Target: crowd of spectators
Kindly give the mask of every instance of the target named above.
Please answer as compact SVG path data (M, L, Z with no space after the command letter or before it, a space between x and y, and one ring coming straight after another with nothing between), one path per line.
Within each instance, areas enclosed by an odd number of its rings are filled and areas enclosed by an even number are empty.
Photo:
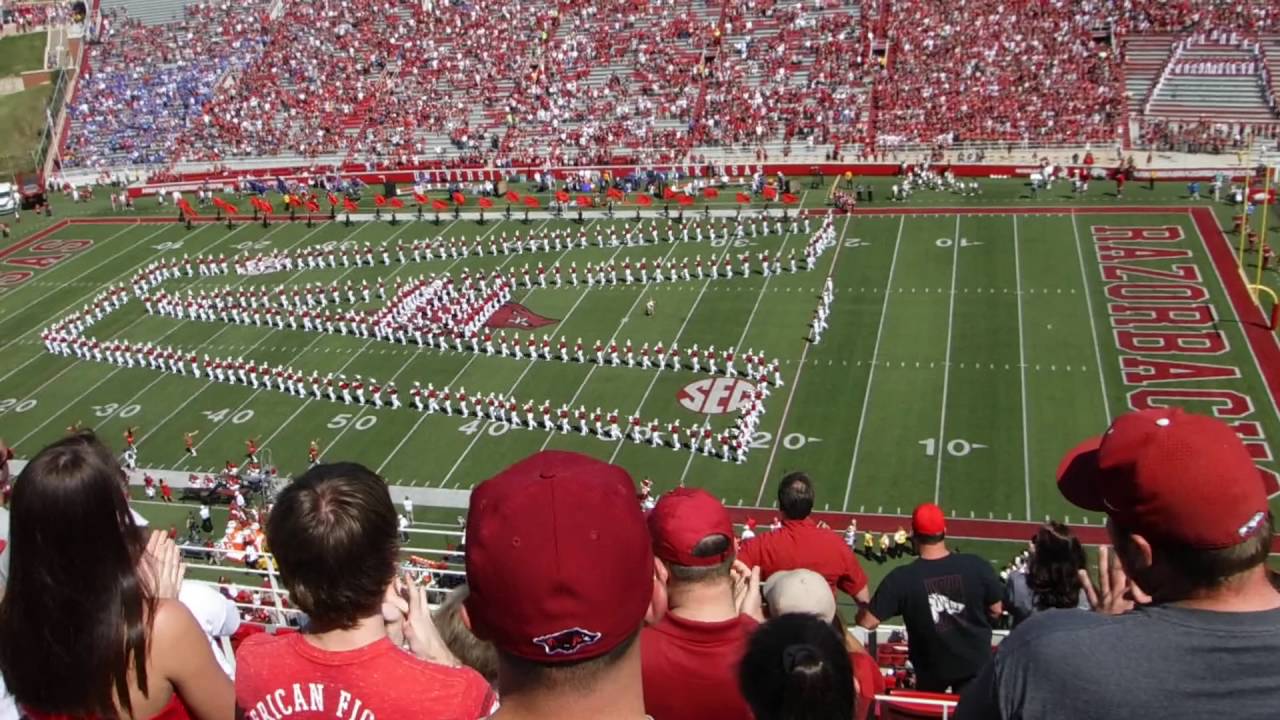
M63 152L62 167L107 167L128 164L164 163L182 152L180 137L187 129L207 120L202 109L219 88L235 84L234 74L256 60L263 44L265 3L216 0L187 7L184 21L165 25L145 25L129 18L123 6L103 13L100 30L101 41L89 45L83 76L68 110L72 129Z
M50 1L44 2L25 2L6 0L0 3L0 31L5 26L12 24L16 33L20 34L34 31L52 25L74 20L83 16L77 10L74 3Z
M445 160L479 166L600 164L611 161L676 162L710 146L785 157L800 148L836 157L858 147L865 156L904 144L950 144L972 140L1041 143L1109 141L1119 136L1126 108L1114 39L1129 34L1167 31L1229 44L1280 29L1280 12L1267 3L1064 0L1009 5L995 0L893 0L877 7L843 0L780 2L776 0L533 2L353 1L286 2L277 17L265 17L266 4L211 0L191 7L182 23L141 27L116 10L109 11L72 109L73 129L63 157L67 168L128 163L164 165L183 160L208 162L276 155L358 161L387 168ZM1219 63L1235 71L1250 63Z
M872 593L857 560L838 534L812 519L816 483L802 472L784 476L777 490L782 519L772 530L737 542L726 506L704 490L679 487L644 507L626 470L574 452L544 451L520 461L474 488L465 520L465 583L433 615L428 590L400 568L402 523L382 478L357 463L319 464L296 478L274 499L264 530L282 582L302 621L298 630L242 635L233 665L219 655L218 637L238 630L224 599L190 589L177 548L164 533L146 533L127 504L123 469L95 436L80 430L34 456L14 484L4 556L9 565L0 605L0 675L25 717L233 717L321 716L661 720L867 720L888 678L838 613L838 592L857 601L856 623L867 629L901 616L916 690L953 703L956 718L1198 718L1226 708L1240 720L1271 718L1280 699L1280 672L1270 660L1280 648L1280 595L1266 566L1274 532L1263 480L1235 430L1220 421L1173 408L1124 414L1103 434L1069 451L1058 470L1058 487L1069 503L1106 514L1112 547L1100 547L1095 585L1083 549L1063 525L1047 521L1001 581L988 560L949 549L945 512L929 502L912 512L910 544L919 557L890 571ZM1015 609L1016 626L993 654L992 627L1006 605Z

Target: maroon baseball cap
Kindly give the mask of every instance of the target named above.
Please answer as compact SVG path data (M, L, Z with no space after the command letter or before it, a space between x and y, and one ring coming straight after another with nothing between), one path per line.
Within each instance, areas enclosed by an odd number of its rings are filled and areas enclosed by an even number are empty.
M524 459L480 484L472 493L467 520L466 568L469 591L466 607L477 635L512 655L541 663L577 662L606 654L640 629L652 595L653 564L650 540L631 476L622 468L576 453L546 450Z
M1227 424L1212 418L1172 408L1136 411L1118 417L1103 436L1087 440L1066 455L1058 468L1058 488L1067 500L1084 509L1104 512L1124 530L1198 549L1217 549L1236 545L1257 532L1268 522L1269 506L1263 479L1242 441Z
M734 534L731 518L722 503L704 490L680 487L672 490L662 496L648 516L648 528L652 538L654 555L667 562L688 567L703 567L717 565L732 555ZM722 535L731 541L723 553L702 557L695 556L692 551L699 542L712 535Z
M914 535L925 536L935 536L944 534L946 530L945 516L942 510L938 505L931 503L924 503L917 506L912 513L912 527Z

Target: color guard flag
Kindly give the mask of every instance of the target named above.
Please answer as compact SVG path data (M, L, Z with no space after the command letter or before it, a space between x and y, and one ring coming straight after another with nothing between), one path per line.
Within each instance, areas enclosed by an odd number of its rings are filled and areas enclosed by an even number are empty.
M354 212L358 210L358 205L349 198L344 198L343 203L344 207L347 212Z
M736 194L736 200L738 203L745 204L751 202L751 197L746 193L740 192Z
M719 197L719 193L714 187L708 187L703 189L703 196L708 199L715 199Z
M381 207L385 206L386 202L386 198L381 194L377 194L374 199L376 206Z
M694 201L693 197L685 193L679 193L676 198L678 203L683 206L687 206L692 205Z
M621 190L617 188L612 187L607 190L607 196L612 199L620 201L624 199L624 194Z
M797 202L798 198L794 195L790 193L783 193L781 197L783 203L788 204L794 204Z
M456 204L461 205L465 204L466 200L465 196L460 192L454 192L451 197L452 201Z
M505 198L508 202L517 203L521 201L521 196L517 192L513 191L509 191L505 194Z
M762 193L766 200L772 200L776 199L777 195L777 191L773 186L765 187Z
M675 191L669 187L663 189L663 199L668 201L673 199L678 195Z
M582 207L588 207L592 205L592 198L587 195L579 195L576 199L577 204Z
M330 192L327 195L327 199L330 205L334 206L338 205L338 198L334 193Z
M437 199L432 201L432 207L434 211L439 212L446 210L448 206L446 202L442 200Z
M491 208L493 206L493 202L490 198L486 197L482 197L478 199L477 204L481 207L487 209Z
M414 192L413 196L416 202L420 205L427 203L428 199L426 196L418 192Z
M652 205L652 200L651 196L647 194L642 193L638 195L637 194L635 202L639 205L644 207L648 207Z
M403 209L404 205L403 201L399 197L395 198L392 198L390 202L391 206L396 209Z
M306 203L307 208L309 212L318 212L320 208L319 203L313 199L309 199Z
M569 200L569 195L566 191L560 190L555 193L555 197L558 202L563 203L567 203Z
M530 195L523 198L523 202L526 207L535 209L540 207L540 203L537 197Z

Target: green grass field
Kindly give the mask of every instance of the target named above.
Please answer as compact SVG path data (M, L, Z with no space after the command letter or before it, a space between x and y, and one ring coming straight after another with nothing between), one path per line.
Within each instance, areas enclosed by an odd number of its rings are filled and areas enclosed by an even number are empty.
M7 181L14 172L29 171L34 161L28 149L39 144L44 128L45 108L55 86L46 84L5 96L0 106L0 151L0 173Z
M1226 396L1248 398L1249 410L1235 419L1255 424L1262 444L1279 435L1280 419L1262 372L1279 372L1253 353L1227 294L1239 276L1216 272L1200 230L1171 186L1149 198L1170 208L1154 214L1122 211L1100 191L1071 213L1052 208L1033 211L1010 182L979 198L921 197L905 207L968 204L966 211L898 215L904 206L877 205L884 212L837 219L837 242L813 272L636 286L518 290L513 299L558 322L539 331L591 344L597 339L761 350L781 360L785 385L774 391L747 462L740 465L666 448L520 429L485 421L301 399L281 393L52 356L39 343L38 330L151 260L197 254L290 249L345 242L393 243L444 235L471 239L533 228L576 227L571 221L535 217L533 223L461 221L341 224L199 225L190 231L176 224L74 224L5 257L6 270L34 274L0 294L0 432L25 458L79 421L119 446L126 427L137 426L142 468L209 471L243 455L246 438L258 437L268 459L288 474L305 468L307 442L318 438L325 458L363 461L396 485L466 490L522 456L543 448L573 449L618 462L663 490L681 483L708 488L731 505L770 507L774 482L788 470L805 469L818 480L820 510L899 515L923 500L937 501L957 518L1033 521L1048 515L1096 525L1068 507L1054 489L1054 472L1062 453L1136 402L1135 389L1191 390L1176 402L1203 412ZM679 391L702 374L488 357L286 330L179 321L145 314L139 302L131 302L92 329L98 339L123 338L313 370L396 380L405 401L411 381L596 408L697 425L708 419L678 403ZM1215 321L1205 331L1227 344L1221 355L1171 354L1159 358L1224 367L1219 378L1127 385L1120 363L1156 355L1118 350L1092 227L1177 227L1186 257L1128 262L1159 271L1190 264ZM173 281L169 290L230 285L273 288L311 281L360 280L555 262L555 253L423 262L416 265ZM567 251L561 262L720 256L745 249L702 242ZM807 323L828 272L836 288L830 329L816 346L806 342ZM808 238L789 234L750 239L749 251L787 252ZM198 431L198 458L187 459L181 443L185 431ZM587 230L629 224L626 213L615 220L588 221ZM1016 203L1022 213L972 214ZM826 189L810 192L805 204L818 208ZM72 254L69 240L93 240L91 247ZM658 312L646 318L641 306L652 296ZM67 256L41 270L41 256ZM1268 448L1262 467L1277 469ZM722 415L709 418L717 428L729 421ZM1140 325L1139 331L1183 329Z
M0 77L7 77L27 71L40 69L44 67L44 52L47 42L47 32L41 31L0 38Z

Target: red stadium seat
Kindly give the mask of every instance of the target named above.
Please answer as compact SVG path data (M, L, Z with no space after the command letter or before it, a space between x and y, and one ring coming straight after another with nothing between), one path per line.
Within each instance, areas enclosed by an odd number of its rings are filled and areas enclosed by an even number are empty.
M883 700L878 702L879 712L878 717L882 720L914 720L948 718L954 716L955 706L959 699L958 695L905 690L892 690L888 695L896 700L892 702ZM937 701L928 703L910 703L912 699L918 700ZM952 705L941 705L936 702L948 702Z

